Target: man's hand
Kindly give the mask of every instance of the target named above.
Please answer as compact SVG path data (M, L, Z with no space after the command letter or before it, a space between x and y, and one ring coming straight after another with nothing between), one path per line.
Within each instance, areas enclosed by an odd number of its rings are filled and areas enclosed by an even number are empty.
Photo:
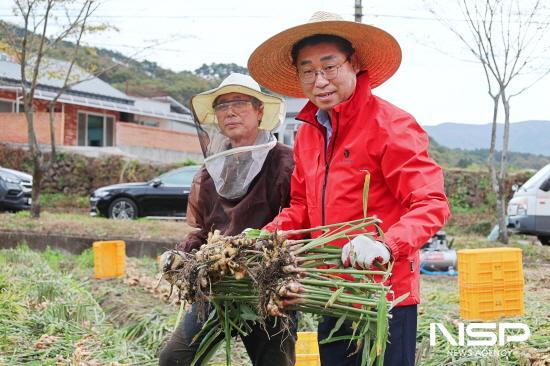
M278 299L272 304L268 305L268 310L271 316L281 316L285 308L294 305L300 304L304 302L304 299L301 295L305 290L303 286L297 281L292 281L281 284L277 291Z
M174 284L175 279L171 272L181 267L183 263L183 257L184 253L176 250L169 250L171 251L166 251L160 256L159 263L161 271L163 274L163 276L169 283Z
M374 261L384 264L388 263L390 258L390 252L384 244L380 242L363 235L358 235L345 245L342 250L341 259L344 267L352 266L361 269L367 269L371 267Z

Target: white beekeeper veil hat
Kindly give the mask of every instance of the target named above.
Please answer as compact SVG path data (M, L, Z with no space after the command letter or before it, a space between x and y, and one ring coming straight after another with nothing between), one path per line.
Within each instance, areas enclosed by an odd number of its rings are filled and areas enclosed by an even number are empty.
M285 116L284 102L282 98L262 92L259 84L255 81L250 76L238 73L232 73L225 79L221 83L218 87L201 93L191 98L191 102L192 108L199 123L204 124L216 124L218 123L213 106L216 99L221 95L234 92L249 95L257 99L262 102L264 115L258 128L265 130L272 131L277 128Z
M238 199L245 195L251 183L261 170L269 152L276 144L276 140L272 133L280 124L285 116L283 98L262 92L258 83L253 80L250 76L233 72L216 88L196 95L191 100L191 105L195 118L199 139L205 160L205 165L215 184L218 194L227 199ZM263 110L263 115L258 126L258 132L255 143L250 146L233 147L228 137L223 134L219 127L214 107L217 97L229 93L240 93L253 97L261 103Z

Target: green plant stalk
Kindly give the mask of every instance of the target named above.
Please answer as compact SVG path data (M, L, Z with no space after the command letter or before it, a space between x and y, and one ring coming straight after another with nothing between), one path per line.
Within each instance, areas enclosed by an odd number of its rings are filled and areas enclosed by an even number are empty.
M362 219L358 219L345 222L325 225L312 228L283 231L279 233L283 236L286 236L304 234L316 231L319 231L332 228L335 227L341 227L347 225L352 225L360 222L364 222L366 218L360 218Z
M309 285L331 287L345 287L365 289L373 289L378 290L389 291L389 287L382 285L383 284L365 283L350 282L330 280L325 281L310 279L305 278L300 280L301 283Z
M323 307L315 306L311 306L308 304L299 304L288 307L288 310L293 311L299 311L311 313L324 316L335 317L339 317L345 315L348 320L359 322L376 322L376 317L368 316L363 313L354 312L350 312L346 310L331 308L330 310Z
M375 302L357 299L350 299L341 295L337 297L336 302L342 304L356 304L365 305L371 307L376 307L377 303ZM330 300L330 296L325 296L314 294L301 294L302 299L308 299L321 301L325 301L326 304L328 304L327 307L331 307L333 306L327 302Z
M345 238L348 233L358 230L367 226L375 224L378 220L377 219L365 222L365 219L355 220L361 223L349 226L344 228L339 231L336 230L332 232L327 236L321 236L316 238L309 243L304 245L300 248L292 252L295 255L306 252L313 248L322 246L332 241L340 239ZM340 225L345 225L349 223L343 223Z
M338 247L329 246L326 246L322 247L313 248L308 252L311 253L319 253L336 254L341 255L342 249Z
M230 295L216 295L212 297L212 301L219 300L236 300L249 302L253 303L257 303L258 297L258 295L246 295L243 293L241 294L237 293L233 293Z
M180 322L183 315L184 307L184 301L181 301L178 313L175 324L173 330L174 333L176 329Z
M363 270L350 269L330 268L326 269L310 268L306 268L298 267L298 270L302 272L306 272L329 273L346 274L379 275L387 275L387 272L383 271Z
M347 296L342 294L337 298L337 302L343 304L349 304L353 305L357 304L364 305L371 308L377 308L377 298L367 299L362 299L357 297ZM311 298L315 300L325 301L328 303L331 299L328 294L324 293L305 291L307 292L301 294L301 296L307 298Z
M301 257L297 258L297 261L302 261L321 260L339 259L341 258L341 254L316 254L314 255L310 255L303 257Z
M334 304L333 303L332 308L343 310L350 312L360 313L371 316L376 317L378 312L374 311L367 310L360 308L356 308L352 306L348 306L339 304ZM306 298L303 304L307 305L311 305L322 306L324 309L326 302Z

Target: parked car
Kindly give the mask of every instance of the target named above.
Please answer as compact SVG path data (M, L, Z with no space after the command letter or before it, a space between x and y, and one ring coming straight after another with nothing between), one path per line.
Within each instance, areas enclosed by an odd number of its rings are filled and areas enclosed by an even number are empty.
M91 210L90 214L94 217L98 215L115 219L133 219L146 216L185 216L189 192L193 177L201 166L189 166L170 171L147 182L118 184L102 187L93 192L90 198Z
M28 174L15 170L0 167L0 209L3 210L16 211L29 209L31 205L32 181L32 176Z
M508 228L515 232L531 235L536 235L543 245L550 245L550 163L540 170L519 188L515 187L515 192L513 197L508 204Z

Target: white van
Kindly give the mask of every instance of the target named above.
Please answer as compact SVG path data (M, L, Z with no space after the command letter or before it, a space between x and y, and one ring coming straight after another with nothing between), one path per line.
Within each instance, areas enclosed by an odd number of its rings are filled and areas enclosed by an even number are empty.
M550 163L539 171L524 184L520 188L516 190L508 205L508 228L515 232L532 235L536 235L543 245L550 245Z

